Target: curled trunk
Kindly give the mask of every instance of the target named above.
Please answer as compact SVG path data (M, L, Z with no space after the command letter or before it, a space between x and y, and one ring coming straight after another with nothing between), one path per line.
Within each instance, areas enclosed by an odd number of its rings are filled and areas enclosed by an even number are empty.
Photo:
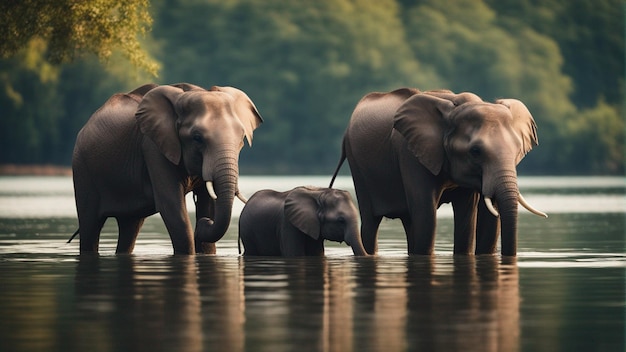
M196 226L195 236L196 242L196 248L200 248L200 243L205 242L209 242L213 243L219 241L225 234L230 224L232 212L232 207L235 195L237 191L238 177L237 156L226 156L219 159L215 166L212 177L208 175L203 176L207 181L211 181L214 189L215 211L214 219L204 218L199 219Z

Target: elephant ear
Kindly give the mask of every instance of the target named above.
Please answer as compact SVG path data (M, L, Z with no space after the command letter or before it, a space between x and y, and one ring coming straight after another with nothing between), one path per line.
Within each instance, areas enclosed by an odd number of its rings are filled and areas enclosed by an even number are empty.
M511 112L513 119L513 126L515 130L520 136L522 140L522 148L517 158L516 163L519 163L523 158L534 146L538 145L537 128L536 124L530 112L524 103L516 99L500 99L495 102L506 106Z
M459 106L466 103L473 103L484 102L481 98L475 94L470 92L465 92L456 94L451 91L447 90L435 90L431 91L423 92L426 94L432 95L437 97L451 101L455 106Z
M141 98L149 91L159 86L156 84L150 83L140 86L127 94L137 96Z
M413 96L408 99L398 108L394 117L394 128L403 135L407 142L409 149L418 159L432 174L437 175L440 173L445 159L445 151L443 141L444 134L447 129L447 117L454 108L454 103L449 100L440 98L431 94L426 94L422 93Z
M234 109L237 117L242 123L244 125L245 135L249 145L252 146L253 132L263 121L263 119L251 99L242 91L233 87L226 87L214 86L209 90L214 91L218 91L226 93L233 97L235 101Z
M177 165L180 163L181 155L181 147L176 126L176 122L178 118L174 107L174 103L183 93L182 89L170 86L160 86L147 92L139 105L135 115L140 127L142 133L153 141L170 162Z
M184 92L191 91L205 91L207 90L199 86L188 83L182 82L181 83L171 84L171 86L182 89Z
M320 192L311 188L299 187L291 191L285 200L284 209L285 215L288 221L296 228L314 239L319 239L321 230L318 212L319 205L318 200Z

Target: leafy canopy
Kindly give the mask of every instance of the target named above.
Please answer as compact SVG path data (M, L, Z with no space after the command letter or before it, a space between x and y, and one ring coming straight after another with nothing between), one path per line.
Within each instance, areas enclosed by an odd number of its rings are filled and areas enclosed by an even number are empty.
M108 60L117 49L134 65L156 76L159 66L141 47L138 35L145 35L151 28L152 20L148 10L149 0L102 0L92 1L70 0L4 0L0 4L0 57L9 58L25 47L33 40L42 40L47 43L46 58L53 64L70 62L78 55L86 53L94 53L102 60Z

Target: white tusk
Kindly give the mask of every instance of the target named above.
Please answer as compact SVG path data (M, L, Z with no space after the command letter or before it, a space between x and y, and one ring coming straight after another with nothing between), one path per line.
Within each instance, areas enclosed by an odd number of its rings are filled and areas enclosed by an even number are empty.
M241 191L237 191L236 195L239 200L245 204L248 202L248 199L239 192Z
M487 208L495 217L499 217L499 213L498 212L494 207L492 201L489 197L484 197L484 201Z
M209 194L212 199L215 200L217 199L217 196L213 187L212 181L207 181L206 183L206 187Z
M519 193L518 198L519 203L525 208L532 213L539 216L546 218L548 218L548 216L547 214L535 209L529 204L527 202L521 194L522 193Z

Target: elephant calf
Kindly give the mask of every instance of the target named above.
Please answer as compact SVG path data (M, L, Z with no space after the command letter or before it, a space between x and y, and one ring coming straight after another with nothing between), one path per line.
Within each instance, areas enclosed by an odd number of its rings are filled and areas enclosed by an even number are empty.
M320 256L324 254L323 239L339 242L345 242L351 246L355 255L367 255L361 241L358 222L358 214L350 194L346 191L328 188L306 187L298 187L289 191L279 192L272 190L262 190L255 193L248 201L241 214L239 221L239 235L245 248L244 255L281 256Z

